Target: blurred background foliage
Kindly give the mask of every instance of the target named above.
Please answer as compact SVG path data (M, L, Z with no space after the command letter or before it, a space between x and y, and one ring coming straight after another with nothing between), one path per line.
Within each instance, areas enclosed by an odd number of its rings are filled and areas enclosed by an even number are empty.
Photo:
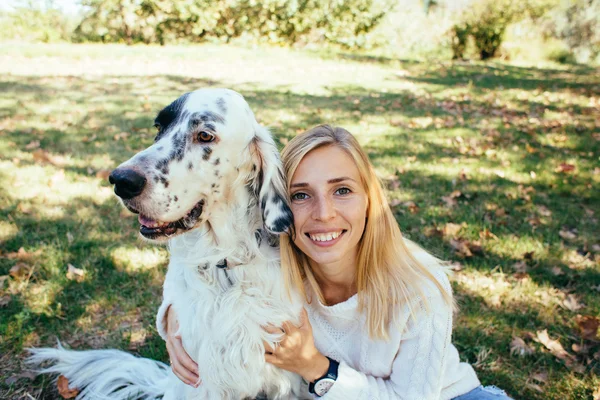
M164 45L181 43L220 42L265 43L286 46L329 46L374 52L393 57L447 59L534 58L566 63L598 63L600 58L600 0L428 0L217 0L208 2L204 0L72 0L78 4L77 12L66 13L52 0L13 0L13 7L0 9L0 21L4 28L0 33L0 41L125 43L132 45L139 43Z

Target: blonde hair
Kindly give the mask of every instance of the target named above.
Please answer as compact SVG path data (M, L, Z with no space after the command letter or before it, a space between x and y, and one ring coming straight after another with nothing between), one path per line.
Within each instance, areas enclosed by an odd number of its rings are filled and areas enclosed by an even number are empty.
M452 296L443 287L428 269L414 257L403 239L400 230L386 199L383 189L367 156L353 135L343 128L320 125L293 138L282 151L282 157L288 192L289 193L292 178L302 159L311 151L324 146L335 146L345 151L353 160L356 165L368 199L367 220L363 235L358 245L356 280L359 312L366 311L369 336L374 339L388 339L388 327L397 313L397 305L407 305L414 318L414 301L422 298L428 311L429 306L421 288L422 279L429 279L436 285L448 306L453 306ZM324 297L309 263L309 259L294 243L290 236L283 234L280 240L282 267L288 289L293 288L303 293L307 302L312 300L308 298L304 285L305 280L324 305Z

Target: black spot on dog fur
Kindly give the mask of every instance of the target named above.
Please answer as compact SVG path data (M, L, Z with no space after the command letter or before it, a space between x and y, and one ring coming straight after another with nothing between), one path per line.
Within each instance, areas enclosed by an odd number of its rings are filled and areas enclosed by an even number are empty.
M211 184L211 188L215 188L216 187L216 183L212 183L214 184Z
M160 130L158 134L155 139L157 142L164 134L178 119L182 117L182 110L189 95L189 93L185 93L166 107L160 111L155 119L154 123L160 126Z
M190 161L188 164L188 169L191 170L193 169L193 163Z
M178 201L178 197L176 196L175 195L173 199L175 203L176 202Z
M168 188L169 184L168 180L163 176L164 177L160 177L160 179L161 183L166 187L164 188Z
M156 174L153 179L156 183L158 183L160 179L159 178Z
M163 160L159 160L155 165L155 168L158 170L162 171L163 169L168 168L169 160L170 159L161 159Z
M172 140L173 148L169 157L171 160L175 160L180 161L184 158L184 152L187 141L187 135L179 133L172 136Z
M212 152L212 148L208 147L204 147L203 149L204 153L202 157L203 159L203 160L207 161L210 157L210 155Z
M218 166L220 162L220 158L217 158L214 162L215 167L217 164Z
M225 115L226 113L227 115L227 106L225 101L224 98L221 97L217 99L216 104L220 112Z
M263 233L262 229L257 229L255 232L255 239L257 243L258 247L259 245L259 248L262 243L262 239Z
M224 124L225 122L224 117L219 114L215 113L211 111L205 111L201 113L200 114L200 119L205 123L217 123Z

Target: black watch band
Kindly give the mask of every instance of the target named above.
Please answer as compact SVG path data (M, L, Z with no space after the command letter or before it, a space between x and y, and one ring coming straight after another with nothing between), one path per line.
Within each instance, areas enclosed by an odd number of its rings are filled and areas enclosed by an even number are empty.
M338 376L339 362L329 357L326 358L329 360L329 366L328 370L325 375L317 379L313 382L310 382L308 388L310 393L320 397L327 393L331 387L336 382Z

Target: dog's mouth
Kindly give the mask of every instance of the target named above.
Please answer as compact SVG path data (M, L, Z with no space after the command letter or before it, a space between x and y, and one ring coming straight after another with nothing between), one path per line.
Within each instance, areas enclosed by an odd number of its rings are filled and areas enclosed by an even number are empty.
M140 224L140 234L148 239L155 240L172 236L178 233L192 229L196 224L201 216L204 204L204 200L201 200L183 217L176 221L168 222L155 220L140 213L138 217L138 220Z

